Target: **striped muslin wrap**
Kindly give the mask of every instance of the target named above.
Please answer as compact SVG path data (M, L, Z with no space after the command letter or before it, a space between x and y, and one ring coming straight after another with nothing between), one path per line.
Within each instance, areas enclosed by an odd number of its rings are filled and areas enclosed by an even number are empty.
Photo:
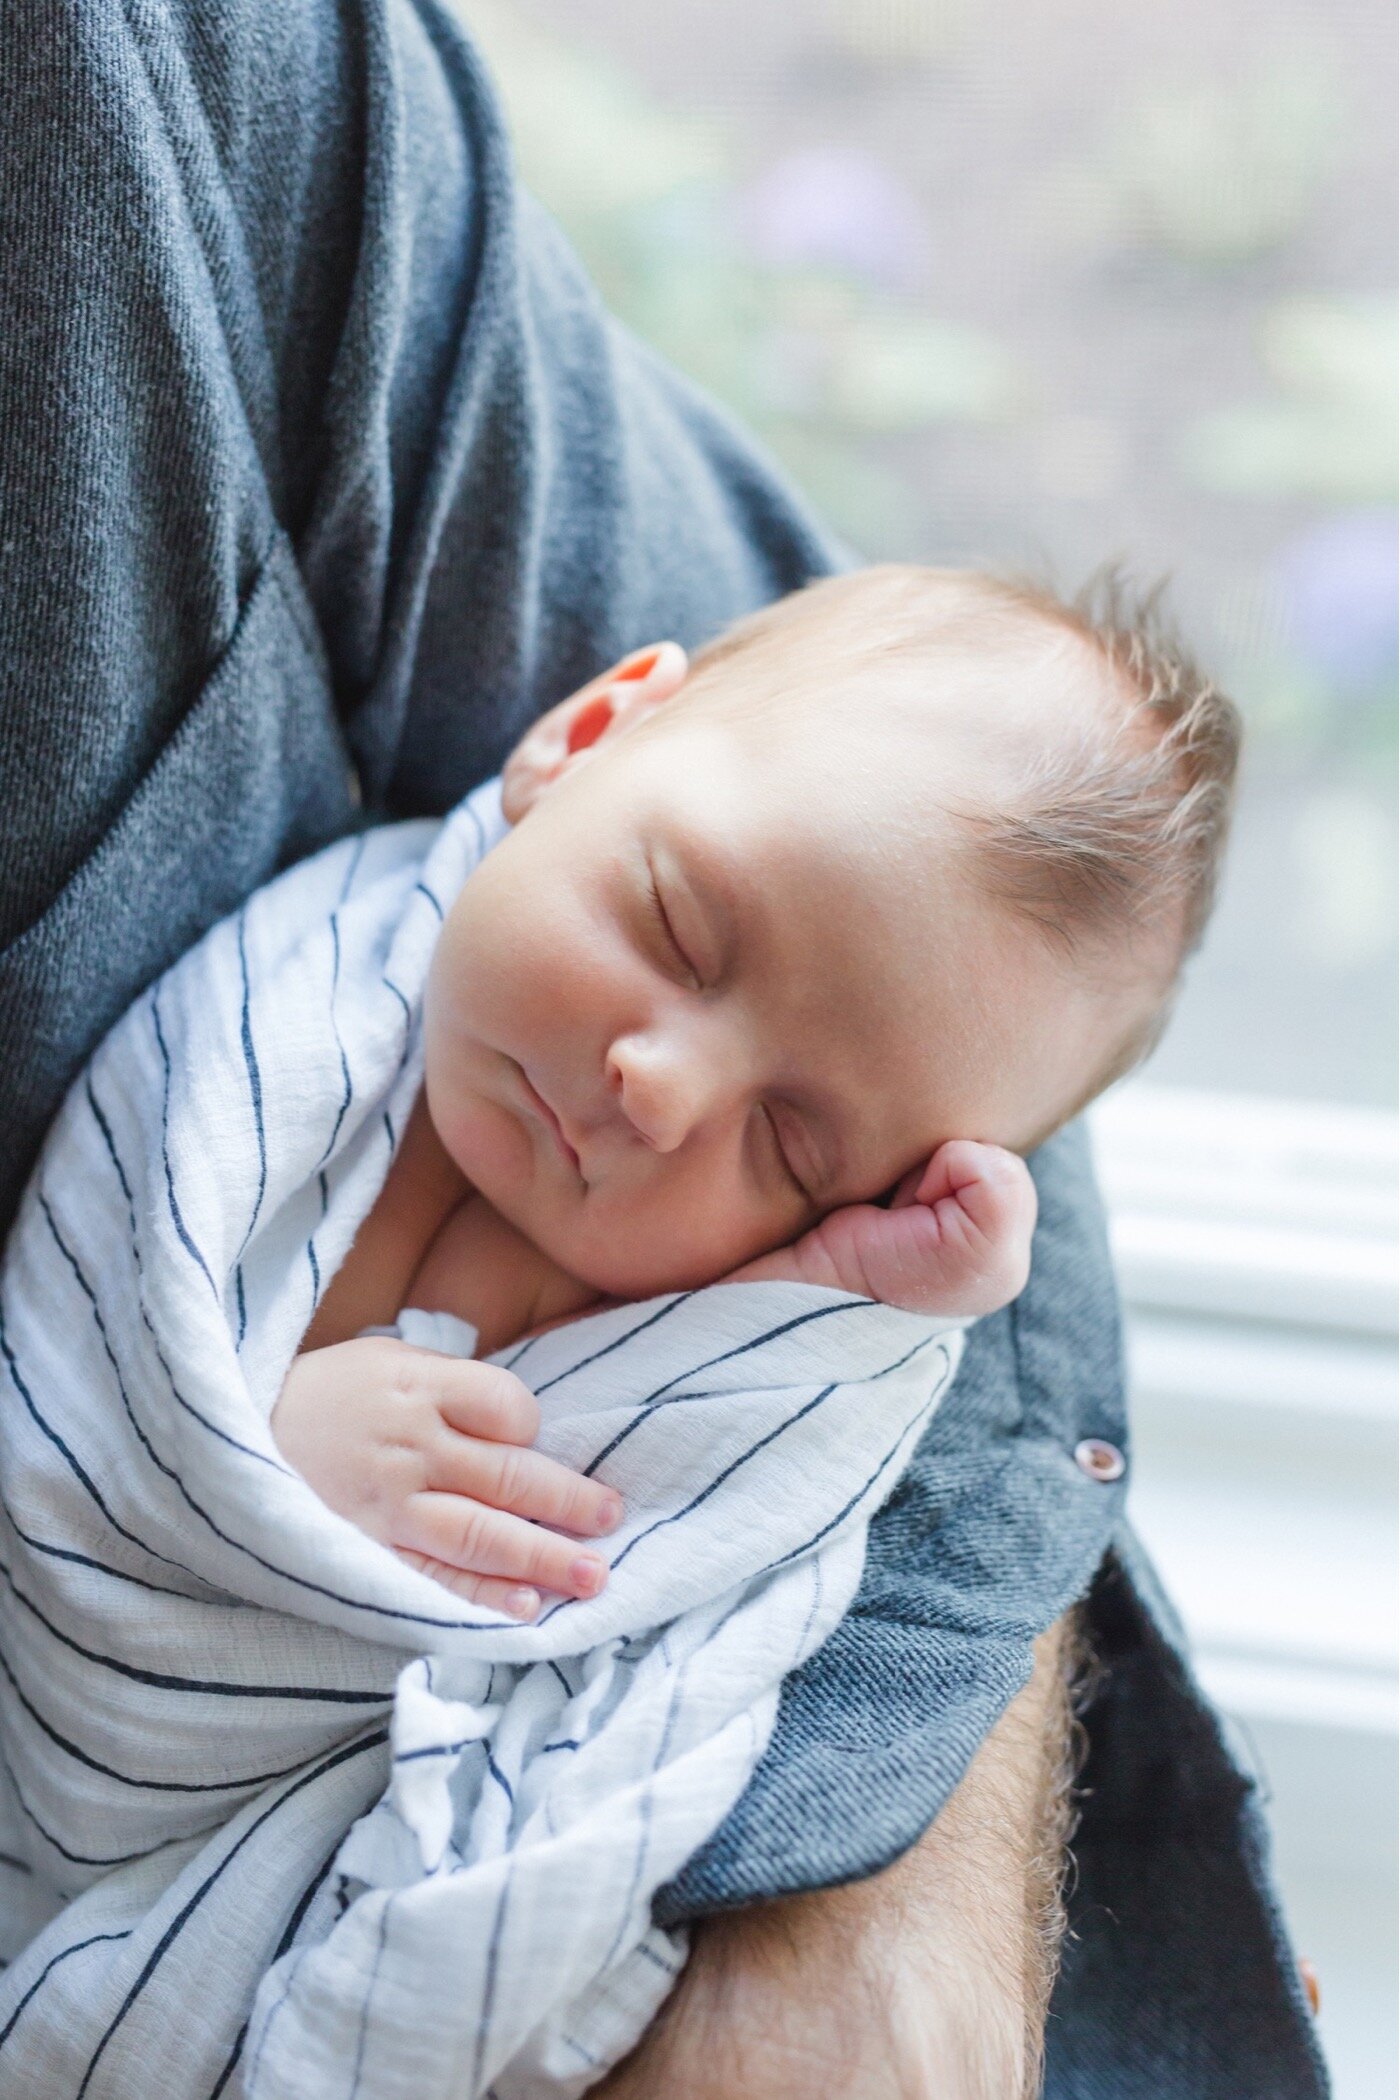
M632 2046L684 1963L684 1936L651 1924L651 1896L720 1824L765 1750L783 1677L829 1635L855 1592L868 1519L891 1489L959 1361L960 1329L808 1285L727 1284L604 1310L500 1354L540 1397L542 1451L618 1486L627 1506L600 1597L549 1604L529 1627L460 1601L327 1509L281 1457L267 1430L273 1403L319 1298L380 1188L422 1079L421 994L444 911L504 827L494 782L438 823L397 824L341 842L276 879L186 955L116 1026L72 1091L43 1152L0 1272L0 1373L9 1385L0 1488L0 2099L163 2100L508 2100L581 2093ZM405 1314L405 1335L450 1350L471 1346L459 1323Z

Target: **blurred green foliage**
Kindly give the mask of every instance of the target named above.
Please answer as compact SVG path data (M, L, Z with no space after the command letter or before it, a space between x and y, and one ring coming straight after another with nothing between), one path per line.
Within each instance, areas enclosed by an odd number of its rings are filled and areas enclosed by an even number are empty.
M1333 158L1343 117L1338 94L1324 67L1301 56L1266 59L1259 73L1239 84L1207 79L1172 87L1155 87L1130 98L1121 123L1114 130L1105 173L1127 228L1192 261L1209 265L1231 265L1276 245L1295 230Z
M1217 493L1259 499L1299 496L1340 503L1392 500L1396 494L1398 441L1396 377L1400 338L1393 301L1328 299L1290 300L1265 311L1256 330L1260 364L1273 385L1265 398L1224 408L1190 423L1182 433L1182 468L1194 483Z
M588 49L554 38L498 0L472 0L469 25L490 61L510 116L521 170L559 217L611 310L669 359L722 399L764 437L844 535L873 553L894 551L918 535L921 505L915 485L870 441L904 436L944 421L996 421L1014 412L1024 386L1010 352L984 331L934 314L860 264L859 226L839 228L851 257L844 268L801 253L803 227L793 233L794 253L774 260L752 235L743 172L722 126L711 120L660 110L636 78ZM843 32L859 41L903 36L899 11L855 10L838 18ZM821 247L820 215L831 201L814 166L806 238ZM867 244L875 257L882 229L875 196Z
M613 312L757 429L847 540L873 557L921 550L939 513L928 440L978 426L1020 465L1027 504L1111 505L1133 497L1134 454L1155 451L1183 498L1280 512L1277 552L1246 584L1253 612L1232 641L1242 580L1234 567L1220 578L1219 655L1278 758L1344 745L1369 764L1389 744L1395 677L1384 646L1394 593L1374 555L1375 506L1394 504L1396 462L1396 307L1387 299L1281 293L1249 273L1304 233L1345 143L1346 98L1325 52L1264 48L1237 78L1113 83L1099 131L1052 155L1029 197L1074 221L1082 265L1107 272L1156 254L1187 278L1151 291L1163 314L1191 301L1190 282L1235 284L1216 331L1223 364L1247 341L1258 384L1206 409L1160 401L1161 436L1091 404L1060 402L1033 342L1010 342L937 307L925 286L932 213L859 125L800 148L745 135L678 84L667 100L569 26L564 8L472 0L465 12L502 88L524 175L561 220ZM929 80L990 27L974 0L811 0L791 26L792 47L890 78L912 71ZM1319 517L1369 506L1362 559L1300 526L1300 505ZM1363 676L1337 637L1350 627L1365 637ZM790 96L830 94L827 88L793 79Z

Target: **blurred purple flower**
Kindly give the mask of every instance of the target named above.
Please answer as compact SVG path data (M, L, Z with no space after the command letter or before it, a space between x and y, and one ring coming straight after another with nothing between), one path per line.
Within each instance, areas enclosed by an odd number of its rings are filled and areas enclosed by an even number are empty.
M1397 643L1397 514L1388 508L1366 508L1331 517L1294 538L1280 551L1276 571L1284 602L1286 623L1295 644L1316 668L1345 691L1368 690L1395 668Z
M775 163L752 185L745 200L745 218L751 246L764 261L784 266L826 266L860 275L906 289L918 279L926 252L926 229L918 204L910 192L872 155L856 148L819 146L792 153Z

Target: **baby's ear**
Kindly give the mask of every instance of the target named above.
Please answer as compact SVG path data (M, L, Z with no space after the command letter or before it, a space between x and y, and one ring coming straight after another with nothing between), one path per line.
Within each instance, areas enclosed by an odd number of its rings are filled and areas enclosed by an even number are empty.
M546 713L528 730L503 767L503 813L510 824L518 823L543 793L601 742L640 719L679 690L688 672L687 654L673 640L636 650Z

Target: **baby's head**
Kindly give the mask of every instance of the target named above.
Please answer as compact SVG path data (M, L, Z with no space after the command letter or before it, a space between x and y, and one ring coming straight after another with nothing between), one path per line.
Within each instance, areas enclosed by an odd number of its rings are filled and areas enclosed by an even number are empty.
M1161 1027L1182 962L1204 930L1223 852L1239 738L1235 709L1110 585L1096 610L967 572L889 566L821 582L753 616L687 662L674 643L638 653L546 716L523 740L504 774L510 834L472 875L448 917L430 979L426 1027L428 1104L441 1139L473 1184L558 1263L600 1290L627 1297L704 1282L795 1236L835 1206L877 1196L952 1136L1029 1150L1144 1054Z

